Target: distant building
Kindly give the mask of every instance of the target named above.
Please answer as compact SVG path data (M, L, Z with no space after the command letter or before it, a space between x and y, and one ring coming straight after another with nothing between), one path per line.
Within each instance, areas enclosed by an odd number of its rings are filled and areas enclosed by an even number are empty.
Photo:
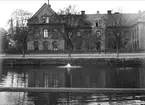
M124 25L120 26L119 29L120 32L117 34L122 34L122 40L125 40L125 38L128 38L128 40L126 44L120 49L123 50L127 51L131 50L129 51L143 50L145 49L144 44L145 46L145 39L144 35L145 25L145 12L139 13L141 12L137 13L118 13L118 12L113 14L113 13L110 12L110 14L114 15L118 14L122 14L121 15L124 22ZM110 49L116 49L116 45L114 43L113 44L109 38L110 34L111 36L111 31L116 30L116 28L114 27L108 27L110 28L105 27L107 28L106 33L106 37L105 35L106 41L105 40L106 44L106 50L107 48ZM109 13L108 14L109 16Z
M40 51L57 50L63 50L68 49L67 41L66 36L59 32L57 29L64 30L65 32L65 25L61 23L60 24L61 19L59 15L53 11L50 5L45 3L28 21L28 28L29 34L27 44L27 50L30 51L36 50ZM116 47L115 43L111 40L109 38L111 34L111 31L115 30L115 28L111 28L107 27L104 18L108 18L110 14L112 15L119 14L118 12L113 14L111 11L108 11L107 14L100 14L98 10L96 14L86 14L85 13L85 11L81 11L81 14L85 14L87 17L88 20L92 23L91 26L85 26L85 25L80 28L75 32L69 32L67 28L67 33L71 40L74 47L73 50L80 50L85 51L90 50L101 51L99 50L105 51L103 50L110 49L114 50L117 48ZM145 12L139 12L141 13L130 14L132 13L126 14L122 14L126 21L126 25L120 27L120 31L125 37L129 37L128 41L122 49L125 51L129 51L129 50L133 51L138 50L144 50L145 48L145 35L144 37L145 29Z

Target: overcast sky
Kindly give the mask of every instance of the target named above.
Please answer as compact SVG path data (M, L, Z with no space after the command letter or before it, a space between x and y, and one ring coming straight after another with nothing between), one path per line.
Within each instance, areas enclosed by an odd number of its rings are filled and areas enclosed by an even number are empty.
M76 5L76 9L77 7L78 11L85 10L87 14L94 14L98 11L100 11L100 13L107 13L107 10L111 10L116 11L120 9L121 9L123 13L138 13L139 10L144 11L145 9L145 1L141 0L106 0L49 0L49 2L53 10L56 12L60 9L64 9L63 8L68 6L69 5ZM48 2L48 0L0 0L0 27L7 28L8 28L7 22L10 18L13 11L17 9L23 9L28 11L34 14L43 4Z

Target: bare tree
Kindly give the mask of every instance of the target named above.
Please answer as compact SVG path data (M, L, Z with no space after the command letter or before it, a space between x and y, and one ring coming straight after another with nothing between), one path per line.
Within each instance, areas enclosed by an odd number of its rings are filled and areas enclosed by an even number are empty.
M5 29L1 28L0 29L0 35L1 43L0 44L1 44L0 48L0 52L7 53L9 42L8 37L8 33Z
M108 38L108 44L110 44L114 45L111 47L115 47L113 48L116 49L117 53L118 58L119 57L119 53L120 49L124 48L126 44L127 44L129 39L127 30L127 26L126 25L127 19L124 14L118 12L113 14L111 13L107 15L108 16L103 17L106 27L106 31L107 35L106 37ZM111 40L111 43L110 42Z
M33 14L25 10L20 9L16 9L15 12L14 10L11 16L11 17L14 21L15 23L18 22L20 28L21 27L27 27L27 21L32 15Z
M13 30L11 34L12 34L11 37L11 39L15 41L17 45L17 47L21 49L22 50L23 58L25 55L26 46L28 33L27 27L28 29L27 24L27 20L33 15L29 12L21 9L18 9L16 10L12 13L11 18L9 21L10 25L10 29Z
M69 5L68 7L63 9L58 12L58 13L60 17L60 21L63 25L64 23L64 30L60 32L65 32L63 33L65 36L69 51L69 57L70 55L71 50L74 48L74 45L72 41L72 37L77 34L75 33L83 26L90 26L91 24L91 22L87 20L87 16L85 15L83 11L82 10L82 14L81 14L78 12L77 11L76 7L74 6Z

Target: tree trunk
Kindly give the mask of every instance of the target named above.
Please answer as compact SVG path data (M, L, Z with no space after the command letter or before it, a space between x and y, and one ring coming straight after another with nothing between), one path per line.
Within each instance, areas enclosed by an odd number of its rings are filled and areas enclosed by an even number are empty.
M25 43L23 41L22 53L22 57L25 57Z
M117 42L117 57L119 57L119 46Z
M24 47L22 53L23 57L25 57L25 50Z
M71 57L71 49L69 49L69 55L68 53L70 59Z

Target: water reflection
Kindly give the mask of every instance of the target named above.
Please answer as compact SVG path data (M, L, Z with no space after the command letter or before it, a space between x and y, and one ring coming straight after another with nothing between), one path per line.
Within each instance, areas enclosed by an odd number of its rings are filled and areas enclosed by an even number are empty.
M68 87L67 84L70 83L71 87L86 88L104 88L109 87L114 88L118 87L119 88L129 88L144 87L144 81L145 75L144 66L134 67L119 67L111 65L112 66L103 65L89 64L85 64L87 65L83 65L82 64L83 68L78 68L70 69L69 76L68 74L68 70L64 68L58 68L55 66L45 66L43 67L39 66L35 66L15 67L3 67L0 71L0 86L7 87Z
M0 70L0 86L3 87L47 87L45 88L52 87L65 87L88 88L111 88L132 88L145 87L145 79L144 62L142 62L142 64L137 66L132 65L102 64L103 65L90 63L86 64L78 64L84 68L78 68L70 69L69 76L67 69L63 68L57 68L57 66L36 66L6 67L2 67ZM130 95L128 96L115 94L114 96L111 96L107 94L95 94L89 93L91 94L71 93L39 93L13 92L1 92L0 96L4 95L3 100L3 104L16 105L64 105L70 103L72 103L72 105L96 105L100 103L102 105L105 103L104 105L106 105L112 103L116 104L115 102L121 103L121 102L125 105L126 105L125 100L129 101L129 97L132 100L137 99L134 97L141 96L141 95L134 94L136 95Z

